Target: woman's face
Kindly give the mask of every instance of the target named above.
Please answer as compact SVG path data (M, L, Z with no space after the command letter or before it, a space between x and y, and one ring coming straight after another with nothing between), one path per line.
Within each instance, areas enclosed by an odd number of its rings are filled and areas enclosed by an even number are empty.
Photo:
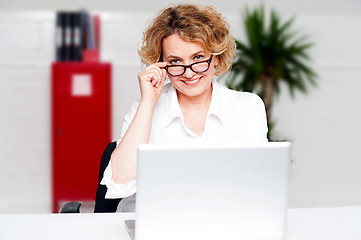
M211 53L206 51L200 43L196 42L189 42L185 41L177 34L172 34L163 40L163 61L168 63L167 66L176 65L189 65L198 62L209 60L211 56ZM213 56L208 70L201 73L195 73L189 67L181 76L172 76L168 74L170 80L178 93L178 97L194 97L211 94L211 85L214 74L214 66L217 65L218 61L217 57Z

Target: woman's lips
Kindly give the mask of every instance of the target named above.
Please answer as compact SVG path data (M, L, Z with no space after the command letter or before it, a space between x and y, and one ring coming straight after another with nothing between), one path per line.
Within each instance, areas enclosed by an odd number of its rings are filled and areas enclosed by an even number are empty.
M194 80L182 80L182 82L183 82L187 85L191 86L195 85L200 81L201 77L198 78Z

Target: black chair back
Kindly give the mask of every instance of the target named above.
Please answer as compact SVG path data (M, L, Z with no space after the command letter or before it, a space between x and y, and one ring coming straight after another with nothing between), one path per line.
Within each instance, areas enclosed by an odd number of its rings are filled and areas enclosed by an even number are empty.
M101 185L100 183L103 177L104 173L105 170L108 165L112 153L116 147L116 142L112 142L107 145L107 146L103 153L101 160L99 171L98 185L96 193L95 203L95 207L94 212L97 213L112 212L116 212L119 202L123 199L105 199L105 195L107 190L107 188L105 185Z

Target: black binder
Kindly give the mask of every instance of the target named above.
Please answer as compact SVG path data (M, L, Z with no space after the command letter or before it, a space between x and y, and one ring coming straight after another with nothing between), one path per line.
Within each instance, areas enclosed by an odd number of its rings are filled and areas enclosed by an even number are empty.
M56 61L64 61L64 53L65 49L64 36L64 29L65 13L63 12L57 12L56 15L56 37L55 35L56 41Z
M74 61L82 61L82 17L80 12L73 12L72 15L72 22L71 26L72 28L71 51L71 59Z
M94 43L94 30L92 24L92 20L90 14L84 10L80 11L56 11L56 61L83 61L83 49L93 49Z
M71 25L71 13L69 12L65 12L64 17L64 59L62 60L66 61L70 61L72 60L71 53L72 46L71 45L72 40Z

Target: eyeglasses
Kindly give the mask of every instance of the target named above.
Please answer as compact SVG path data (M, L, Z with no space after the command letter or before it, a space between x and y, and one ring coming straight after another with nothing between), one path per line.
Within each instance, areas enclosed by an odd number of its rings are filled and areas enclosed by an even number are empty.
M187 68L190 68L193 72L197 73L201 73L205 72L209 69L212 59L213 55L211 55L211 57L207 60L198 62L188 65L172 65L166 66L164 67L170 76L178 76L183 75L186 71Z

